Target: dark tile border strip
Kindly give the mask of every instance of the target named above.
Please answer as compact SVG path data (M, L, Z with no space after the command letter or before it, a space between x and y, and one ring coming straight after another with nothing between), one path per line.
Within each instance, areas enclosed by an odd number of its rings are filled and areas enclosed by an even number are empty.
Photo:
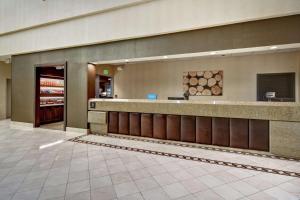
M106 137L110 137L114 138L130 140L147 142L161 144L165 144L169 145L185 147L196 148L207 150L211 150L215 151L231 153L246 155L259 157L275 159L293 161L300 162L300 160L295 158L290 158L281 156L271 155L261 153L247 152L236 150L228 149L224 149L213 146L209 147L210 146L203 146L191 144L182 143L178 143L181 141L176 142L165 140L153 140L142 137L141 138L131 137L129 136L131 135L126 136L111 134L98 134L94 133L91 135L97 135Z
M70 139L69 141L75 142L77 143L81 143L93 145L106 147L124 150L138 152L157 155L164 156L166 156L176 158L201 162L212 164L222 165L225 166L238 168L251 170L275 174L288 176L300 178L300 173L287 171L268 168L242 164L229 162L215 160L190 156L182 155L178 154L168 153L156 151L142 149L116 145L108 144L104 143L94 142L83 140L80 138L84 136L81 136Z

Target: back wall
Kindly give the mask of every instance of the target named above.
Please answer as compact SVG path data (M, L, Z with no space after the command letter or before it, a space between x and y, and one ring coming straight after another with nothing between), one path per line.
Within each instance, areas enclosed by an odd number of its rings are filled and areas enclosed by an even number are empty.
M224 70L224 81L223 96L197 96L191 97L191 99L206 100L223 100L246 101L256 101L256 74L261 73L271 73L294 72L296 73L296 99L299 103L299 90L300 56L300 52L260 54L244 56L217 57L203 58L190 60L162 61L125 65L124 70L118 72L115 76L114 89L119 98L146 98L147 93L157 93L159 99L167 99L168 96L183 96L182 85L182 76L184 71L219 70Z

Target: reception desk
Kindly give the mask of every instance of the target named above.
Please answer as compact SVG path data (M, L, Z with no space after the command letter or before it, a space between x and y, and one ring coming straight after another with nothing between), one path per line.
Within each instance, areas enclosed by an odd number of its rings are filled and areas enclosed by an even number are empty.
M178 141L243 149L263 151L283 156L300 158L300 103L268 102L247 102L217 101L153 100L127 99L89 99L88 121L90 125L91 132L100 133L111 133Z

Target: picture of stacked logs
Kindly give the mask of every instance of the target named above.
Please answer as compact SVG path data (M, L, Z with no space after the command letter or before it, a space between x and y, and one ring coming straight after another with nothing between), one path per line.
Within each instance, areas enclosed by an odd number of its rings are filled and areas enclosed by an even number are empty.
M183 75L183 92L188 92L190 96L221 96L223 93L223 71L221 70L213 70L211 71L194 71L184 72Z

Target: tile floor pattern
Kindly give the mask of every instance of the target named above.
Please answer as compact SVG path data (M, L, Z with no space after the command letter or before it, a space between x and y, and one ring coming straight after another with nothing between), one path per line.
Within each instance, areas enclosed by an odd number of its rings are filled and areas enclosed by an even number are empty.
M62 120L61 122L57 122L48 124L41 125L40 127L44 129L60 130L63 131L64 129L64 123Z
M122 146L141 149L182 155L201 158L214 160L235 163L274 169L293 172L300 173L300 161L279 160L281 159L266 158L258 156L247 155L227 152L222 152L211 150L178 146L140 141L129 140L112 137L103 136L95 135L88 135L79 139L94 142L98 142L106 144Z
M11 128L8 121L0 121L0 199L11 200L43 200L47 199L68 200L108 200L112 199L129 200L151 200L176 199L185 200L208 199L293 199L300 199L300 178L278 175L229 167L180 159L110 148L84 144L66 141L51 147L40 149L39 146L59 140L66 140L79 134L67 133L52 130ZM218 154L222 152L214 152Z
M226 159L217 160L213 160L208 158L204 158L200 157L201 155L200 153L199 156L195 156L180 154L172 153L172 151L164 151L148 149L144 148L131 147L131 145L125 146L121 146L116 144L112 144L104 143L100 141L96 142L95 140L96 138L99 140L98 136L93 140L92 141L89 137L91 136L87 136L81 137L81 136L70 139L69 141L86 144L106 147L124 150L137 152L150 154L164 156L181 159L190 160L206 163L239 168L244 169L253 170L261 172L265 172L269 173L289 176L296 177L300 178L300 173L299 173L288 171L274 169L266 168L258 166L244 164L228 162ZM102 139L100 136L100 140ZM85 139L88 138L90 139Z

